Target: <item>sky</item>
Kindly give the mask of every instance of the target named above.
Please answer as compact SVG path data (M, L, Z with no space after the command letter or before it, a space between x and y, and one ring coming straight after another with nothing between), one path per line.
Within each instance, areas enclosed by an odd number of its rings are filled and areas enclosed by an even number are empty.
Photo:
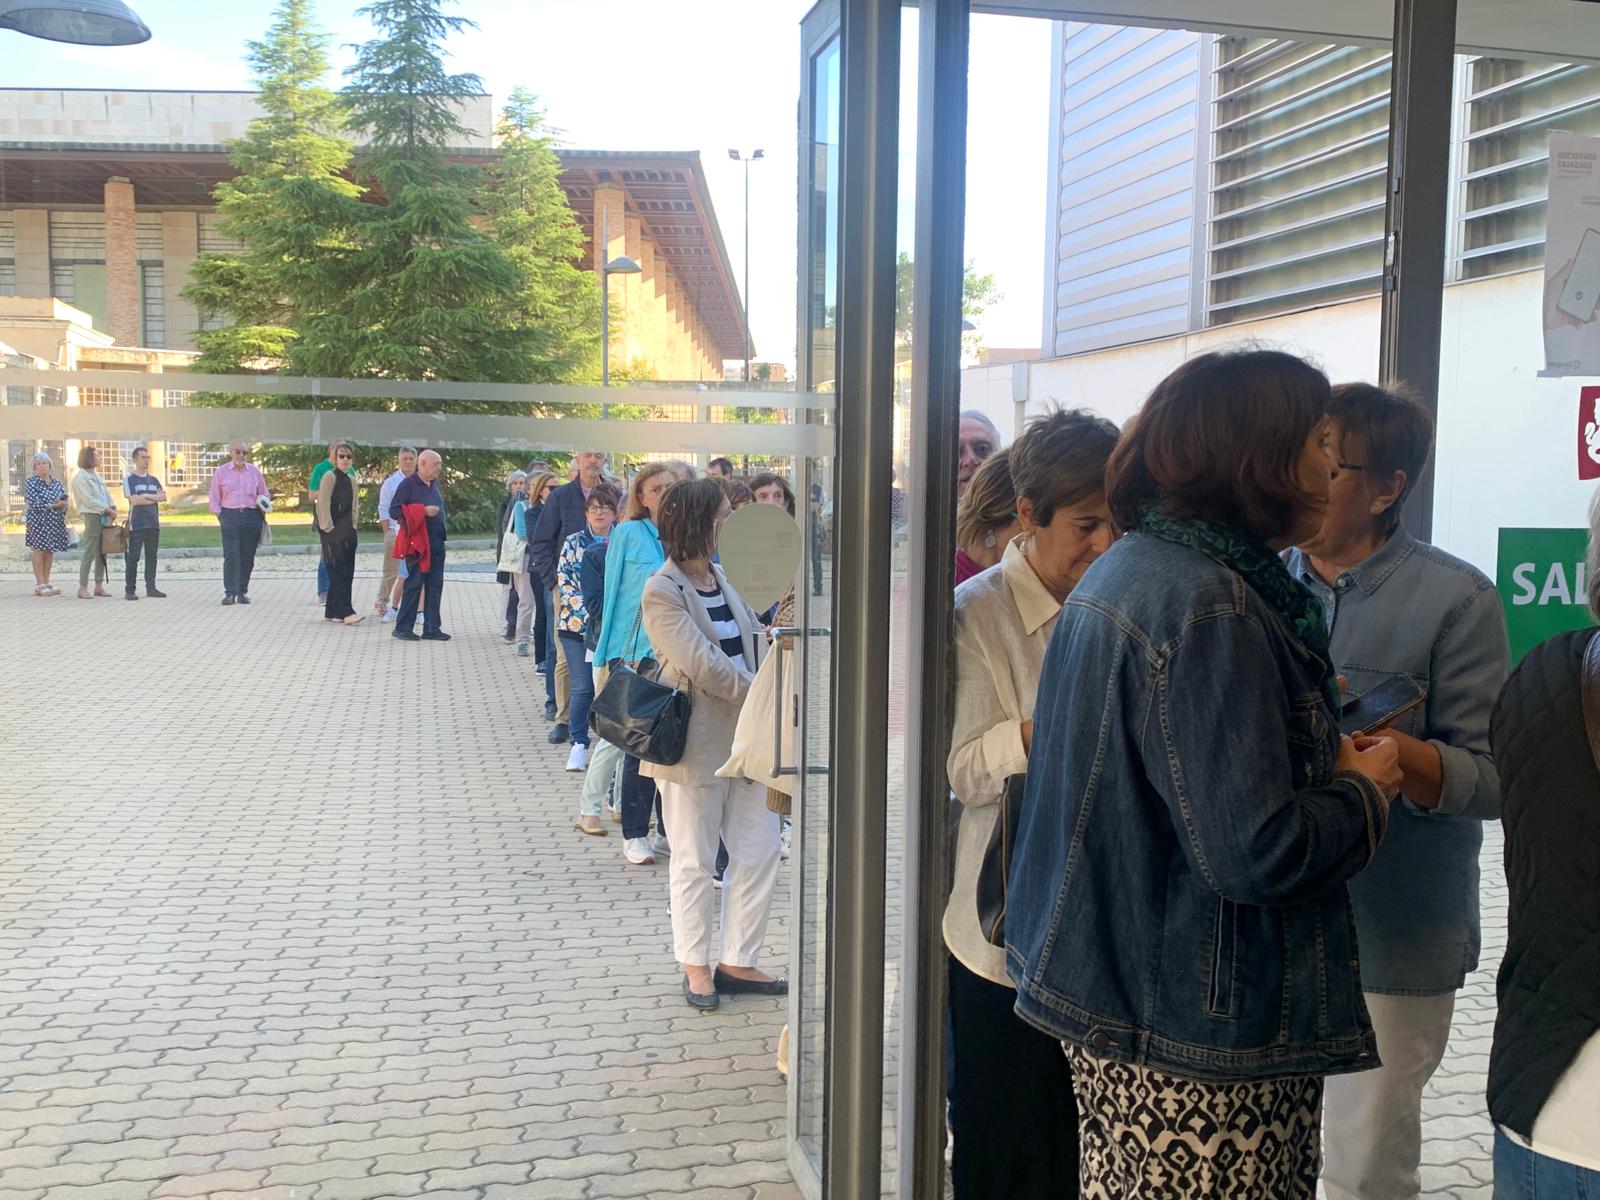
M750 322L758 358L794 363L796 289L796 122L800 83L800 21L811 4L790 0L707 0L663 6L658 0L467 0L445 10L477 25L449 39L449 70L477 73L498 102L520 85L537 93L563 145L588 150L699 150L736 279L744 273L743 165L728 158L728 148L764 149L764 158L750 167ZM974 17L969 82L967 257L994 276L1003 298L979 320L979 336L988 347L1039 346L1042 339L1051 26L1038 18ZM7 35L0 42L0 83L8 87L202 90L251 88L244 43L266 30L273 5L253 0L207 5L200 20L193 0L129 0L155 36L140 47L82 48ZM316 15L333 39L334 77L354 59L352 46L374 34L351 0L319 0ZM909 248L914 172L914 70L907 70L902 105L902 239ZM903 61L915 67L915 11L907 9Z

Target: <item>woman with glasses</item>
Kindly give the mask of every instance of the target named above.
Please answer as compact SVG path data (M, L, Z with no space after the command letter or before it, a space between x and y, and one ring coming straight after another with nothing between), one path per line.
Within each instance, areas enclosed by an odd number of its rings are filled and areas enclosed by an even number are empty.
M354 611L351 594L357 547L356 516L357 508L355 484L350 474L353 468L353 452L349 444L341 441L334 444L332 456L334 467L323 474L316 493L316 519L321 539L323 562L328 574L328 589L325 601L325 620L354 626L365 616Z

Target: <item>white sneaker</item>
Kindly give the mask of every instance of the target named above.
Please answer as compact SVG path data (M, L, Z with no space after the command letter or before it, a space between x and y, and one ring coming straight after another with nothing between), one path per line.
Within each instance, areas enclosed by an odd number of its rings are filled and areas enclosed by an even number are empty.
M653 864L655 860L650 841L644 838L631 838L624 841L624 856L629 863L636 865L644 865Z
M391 607L386 609L381 619L381 623L393 623L397 617L398 609Z
M671 853L670 845L666 837L658 833L651 836L650 845L655 854L662 857L669 857Z
M574 743L571 747L565 769L569 772L581 772L586 769L587 747L581 744Z

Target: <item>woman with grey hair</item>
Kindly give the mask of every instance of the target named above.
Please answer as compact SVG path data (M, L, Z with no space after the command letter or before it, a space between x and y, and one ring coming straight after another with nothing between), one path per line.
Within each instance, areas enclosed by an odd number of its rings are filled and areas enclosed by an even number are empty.
M1600 1156L1594 1149L1595 1115L1600 1103L1600 795L1600 640L1593 626L1556 635L1529 652L1503 688L1492 718L1490 736L1501 788L1505 872L1509 895L1507 947L1498 978L1498 1006L1488 1075L1488 1109L1495 1126L1494 1195L1499 1200L1600 1195ZM1587 570L1589 615L1600 621L1600 495L1591 502Z
M33 455L32 466L33 473L24 484L25 518L26 525L25 542L30 551L36 581L35 596L58 596L61 590L50 583L54 555L67 549L70 545L65 523L65 513L68 506L67 492L61 482L53 477L53 465L49 455L41 451Z

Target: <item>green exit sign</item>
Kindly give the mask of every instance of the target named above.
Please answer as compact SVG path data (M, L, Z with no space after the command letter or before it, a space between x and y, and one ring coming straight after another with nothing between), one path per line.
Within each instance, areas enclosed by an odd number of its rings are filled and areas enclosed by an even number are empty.
M1513 663L1520 662L1530 649L1559 633L1593 624L1587 605L1587 579L1586 558L1589 534L1587 529L1502 528L1499 533L1497 564L1497 586L1506 615Z

